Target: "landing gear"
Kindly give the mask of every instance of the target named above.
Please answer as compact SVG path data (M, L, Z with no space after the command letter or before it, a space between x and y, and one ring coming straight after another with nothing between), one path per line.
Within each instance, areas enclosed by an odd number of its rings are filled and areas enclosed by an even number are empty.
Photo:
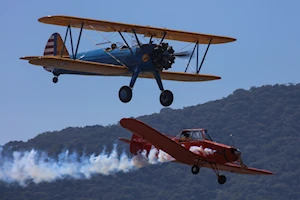
M130 101L132 97L132 90L131 88L127 86L124 86L120 88L119 93L119 99L124 103L126 103Z
M163 90L160 96L160 103L164 106L166 107L171 105L173 101L173 93L171 91L167 90Z
M191 169L191 172L194 174L198 174L200 170L200 167L197 165L193 165Z
M219 177L218 175L218 183L220 184L224 184L226 181L226 177L224 175L220 175Z
M222 185L223 184L226 182L226 177L224 175L220 175L216 164L214 164L210 163L211 168L213 169L216 174L218 178L218 183Z
M54 82L52 83L57 83L58 81L58 77L56 75L55 77L53 77L52 81Z

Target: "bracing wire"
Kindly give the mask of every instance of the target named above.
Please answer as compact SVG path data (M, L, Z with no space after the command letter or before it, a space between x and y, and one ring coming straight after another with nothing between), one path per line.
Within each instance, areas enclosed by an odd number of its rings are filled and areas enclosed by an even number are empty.
M105 54L106 53L119 63L123 66L125 67L127 66L118 59L110 53L103 48L98 45L96 45L98 48L104 50ZM89 26L94 30L106 40L110 42L111 44L111 41L107 38L110 37L113 33L111 34L107 37L106 37L98 31L91 25ZM110 39L112 39L116 37L115 35L113 38ZM96 44L98 43L93 42Z

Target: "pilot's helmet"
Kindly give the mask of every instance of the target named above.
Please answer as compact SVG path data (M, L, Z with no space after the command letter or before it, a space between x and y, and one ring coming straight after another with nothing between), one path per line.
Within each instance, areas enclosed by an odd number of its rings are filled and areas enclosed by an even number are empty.
M187 132L183 132L183 136L187 138L189 137L189 133Z
M114 42L111 46L112 49L116 49L117 47L117 46Z

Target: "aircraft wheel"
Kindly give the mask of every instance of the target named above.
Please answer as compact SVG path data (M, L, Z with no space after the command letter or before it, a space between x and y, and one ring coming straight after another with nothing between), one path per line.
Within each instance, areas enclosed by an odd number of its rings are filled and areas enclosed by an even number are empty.
M126 103L130 101L132 97L132 90L131 88L127 86L124 86L120 88L119 93L119 99L124 103Z
M200 167L197 165L193 165L191 169L191 172L194 174L198 174L200 170Z
M56 77L53 77L53 83L57 83L58 81L58 77L54 76Z
M220 184L224 184L226 181L226 177L224 175L220 175L218 178L218 183Z
M168 90L164 90L164 92L163 90L160 96L160 103L164 106L166 107L171 105L173 101L173 94L172 92Z

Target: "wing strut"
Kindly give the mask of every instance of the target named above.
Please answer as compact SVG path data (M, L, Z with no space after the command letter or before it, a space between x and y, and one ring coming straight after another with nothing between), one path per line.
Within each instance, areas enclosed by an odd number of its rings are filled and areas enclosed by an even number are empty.
M134 28L132 30L134 34L136 39L139 46L140 48L141 46L141 44L138 38Z
M189 59L188 63L186 67L185 71L186 73L189 66L191 60L195 50L196 46L198 46L198 41L196 42L191 55ZM198 48L197 49L198 51ZM197 54L198 56L198 53Z
M64 41L64 45L63 45L60 57L62 57L64 50L67 37L69 29L69 26L67 26L67 30L65 34Z
M199 67L199 64L198 66L199 58L199 43L198 41L196 42L191 55L187 65L185 69L185 73L187 72L190 62L194 53L196 48L197 48L197 50L196 55L197 53L196 62L196 70L195 74L199 74L200 71L203 64L208 51L211 43L212 41L212 37L209 41L208 45L204 54L202 60Z
M160 42L160 45L162 43L167 33L168 32L164 31L164 34Z
M84 22L82 22L79 35L78 38L76 49L75 54L75 59L77 55L77 54L80 41L83 27L84 26Z
M132 49L131 48L128 44L124 37L120 31L118 31L118 32L122 38L123 40L126 44L129 49L130 49L131 53L132 53Z
M73 38L72 40L73 36L72 38L71 28L69 24L68 28L69 28L70 37L71 45L72 53L72 57L75 61L74 52L74 51L73 48L74 50L73 45Z
M207 53L211 43L212 39L210 39L209 43L206 49L205 53L203 57L200 65L198 69L198 63L197 66L197 74L199 74L201 68L205 59Z
M196 64L196 68L198 68L198 64L199 52L199 43L197 46L197 53ZM196 71L197 71L197 70L196 69Z
M149 44L152 44L152 40L153 36L152 34L149 40Z
M76 59L79 46L82 33L83 28L84 26L84 22L82 22L81 25L80 31L77 42L75 53L74 52L73 38L72 35L70 23L67 27L67 28L64 40L64 46L63 44L62 51L60 57L62 57L64 51L65 45L67 38L68 32L70 36L71 47L72 51L72 56L71 58L75 60Z

